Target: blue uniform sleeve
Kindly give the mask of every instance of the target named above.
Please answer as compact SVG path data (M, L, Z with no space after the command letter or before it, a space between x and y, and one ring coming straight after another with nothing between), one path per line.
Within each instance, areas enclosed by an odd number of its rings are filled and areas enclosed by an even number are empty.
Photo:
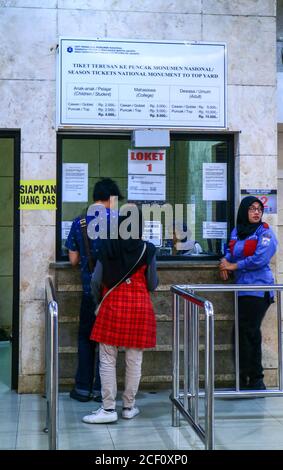
M91 280L91 290L94 301L97 305L101 300L101 290L103 274L103 267L100 261L97 261Z
M225 257L224 255L225 259L229 262L232 262L233 258L233 257L230 250L229 245L228 246L226 250ZM235 233L235 229L231 232L230 239L230 241L232 237Z
M228 247L225 255L225 259L229 262L232 262L232 255L229 248Z
M154 291L158 285L158 280L156 262L156 256L154 255L153 259L152 259L150 264L148 266L146 274L147 285L147 289L150 291Z
M249 256L244 259L237 262L237 269L240 270L244 269L251 270L256 270L261 268L269 263L273 255L275 254L277 246L277 241L275 236L271 230L266 230L259 236L256 249L253 255Z
M65 243L65 247L71 251L79 251L79 246L76 233L76 221L73 221L68 237Z

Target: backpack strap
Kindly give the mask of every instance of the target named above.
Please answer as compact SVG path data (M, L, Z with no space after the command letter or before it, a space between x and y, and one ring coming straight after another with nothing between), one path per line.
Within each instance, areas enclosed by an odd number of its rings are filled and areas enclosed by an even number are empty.
M87 233L87 227L86 218L82 218L81 220L80 218L80 224L81 230L83 237L84 244L86 255L88 259L88 265L90 273L92 273L94 269L94 264L93 259L91 255L89 240Z

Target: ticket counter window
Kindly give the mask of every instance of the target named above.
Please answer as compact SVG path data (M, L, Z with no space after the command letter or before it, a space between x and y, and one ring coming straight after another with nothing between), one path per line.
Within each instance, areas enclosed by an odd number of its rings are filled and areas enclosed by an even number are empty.
M61 203L57 213L57 259L67 259L67 253L64 245L73 219L87 210L88 205L92 203L93 186L101 177L109 177L115 180L119 186L124 197L123 204L129 201L134 202L141 207L146 204L148 208L155 204L161 207L166 204L171 206L173 213L173 224L165 218L165 212L161 210L159 219L151 212L147 225L146 238L151 233L158 250L157 254L162 259L217 258L224 253L231 228L233 224L233 205L234 183L232 154L233 150L233 136L207 135L184 135L176 134L171 136L170 148L150 149L154 152L164 152L165 164L159 175L151 176L153 194L156 188L159 197L154 201L154 196L145 195L143 201L140 187L134 192L130 180L128 161L131 149L137 154L138 149L132 147L130 135L118 136L59 136L58 181L58 199ZM152 162L150 152L147 148L146 156L147 160L146 165L149 170L158 157ZM136 175L134 181L142 181L145 186L149 179L146 175ZM183 212L180 216L180 207L183 207Z

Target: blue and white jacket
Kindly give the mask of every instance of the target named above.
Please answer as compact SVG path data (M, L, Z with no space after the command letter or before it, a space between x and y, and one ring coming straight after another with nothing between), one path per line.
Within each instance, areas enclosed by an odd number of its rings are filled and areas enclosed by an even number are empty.
M242 284L269 285L274 283L274 278L271 270L269 264L272 257L275 254L278 243L274 233L267 223L263 223L253 234L242 240L239 240L237 236L237 230L235 227L232 231L228 249L224 257L231 263L237 263L238 268L234 272L236 284ZM250 295L260 297L264 297L264 291L240 291L237 295ZM274 293L270 292L271 297L274 297Z

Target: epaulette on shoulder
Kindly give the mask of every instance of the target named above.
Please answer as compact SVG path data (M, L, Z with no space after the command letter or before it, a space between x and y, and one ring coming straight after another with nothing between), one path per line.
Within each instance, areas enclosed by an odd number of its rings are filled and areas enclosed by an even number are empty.
M268 229L269 229L269 224L265 222L263 224L263 228Z

